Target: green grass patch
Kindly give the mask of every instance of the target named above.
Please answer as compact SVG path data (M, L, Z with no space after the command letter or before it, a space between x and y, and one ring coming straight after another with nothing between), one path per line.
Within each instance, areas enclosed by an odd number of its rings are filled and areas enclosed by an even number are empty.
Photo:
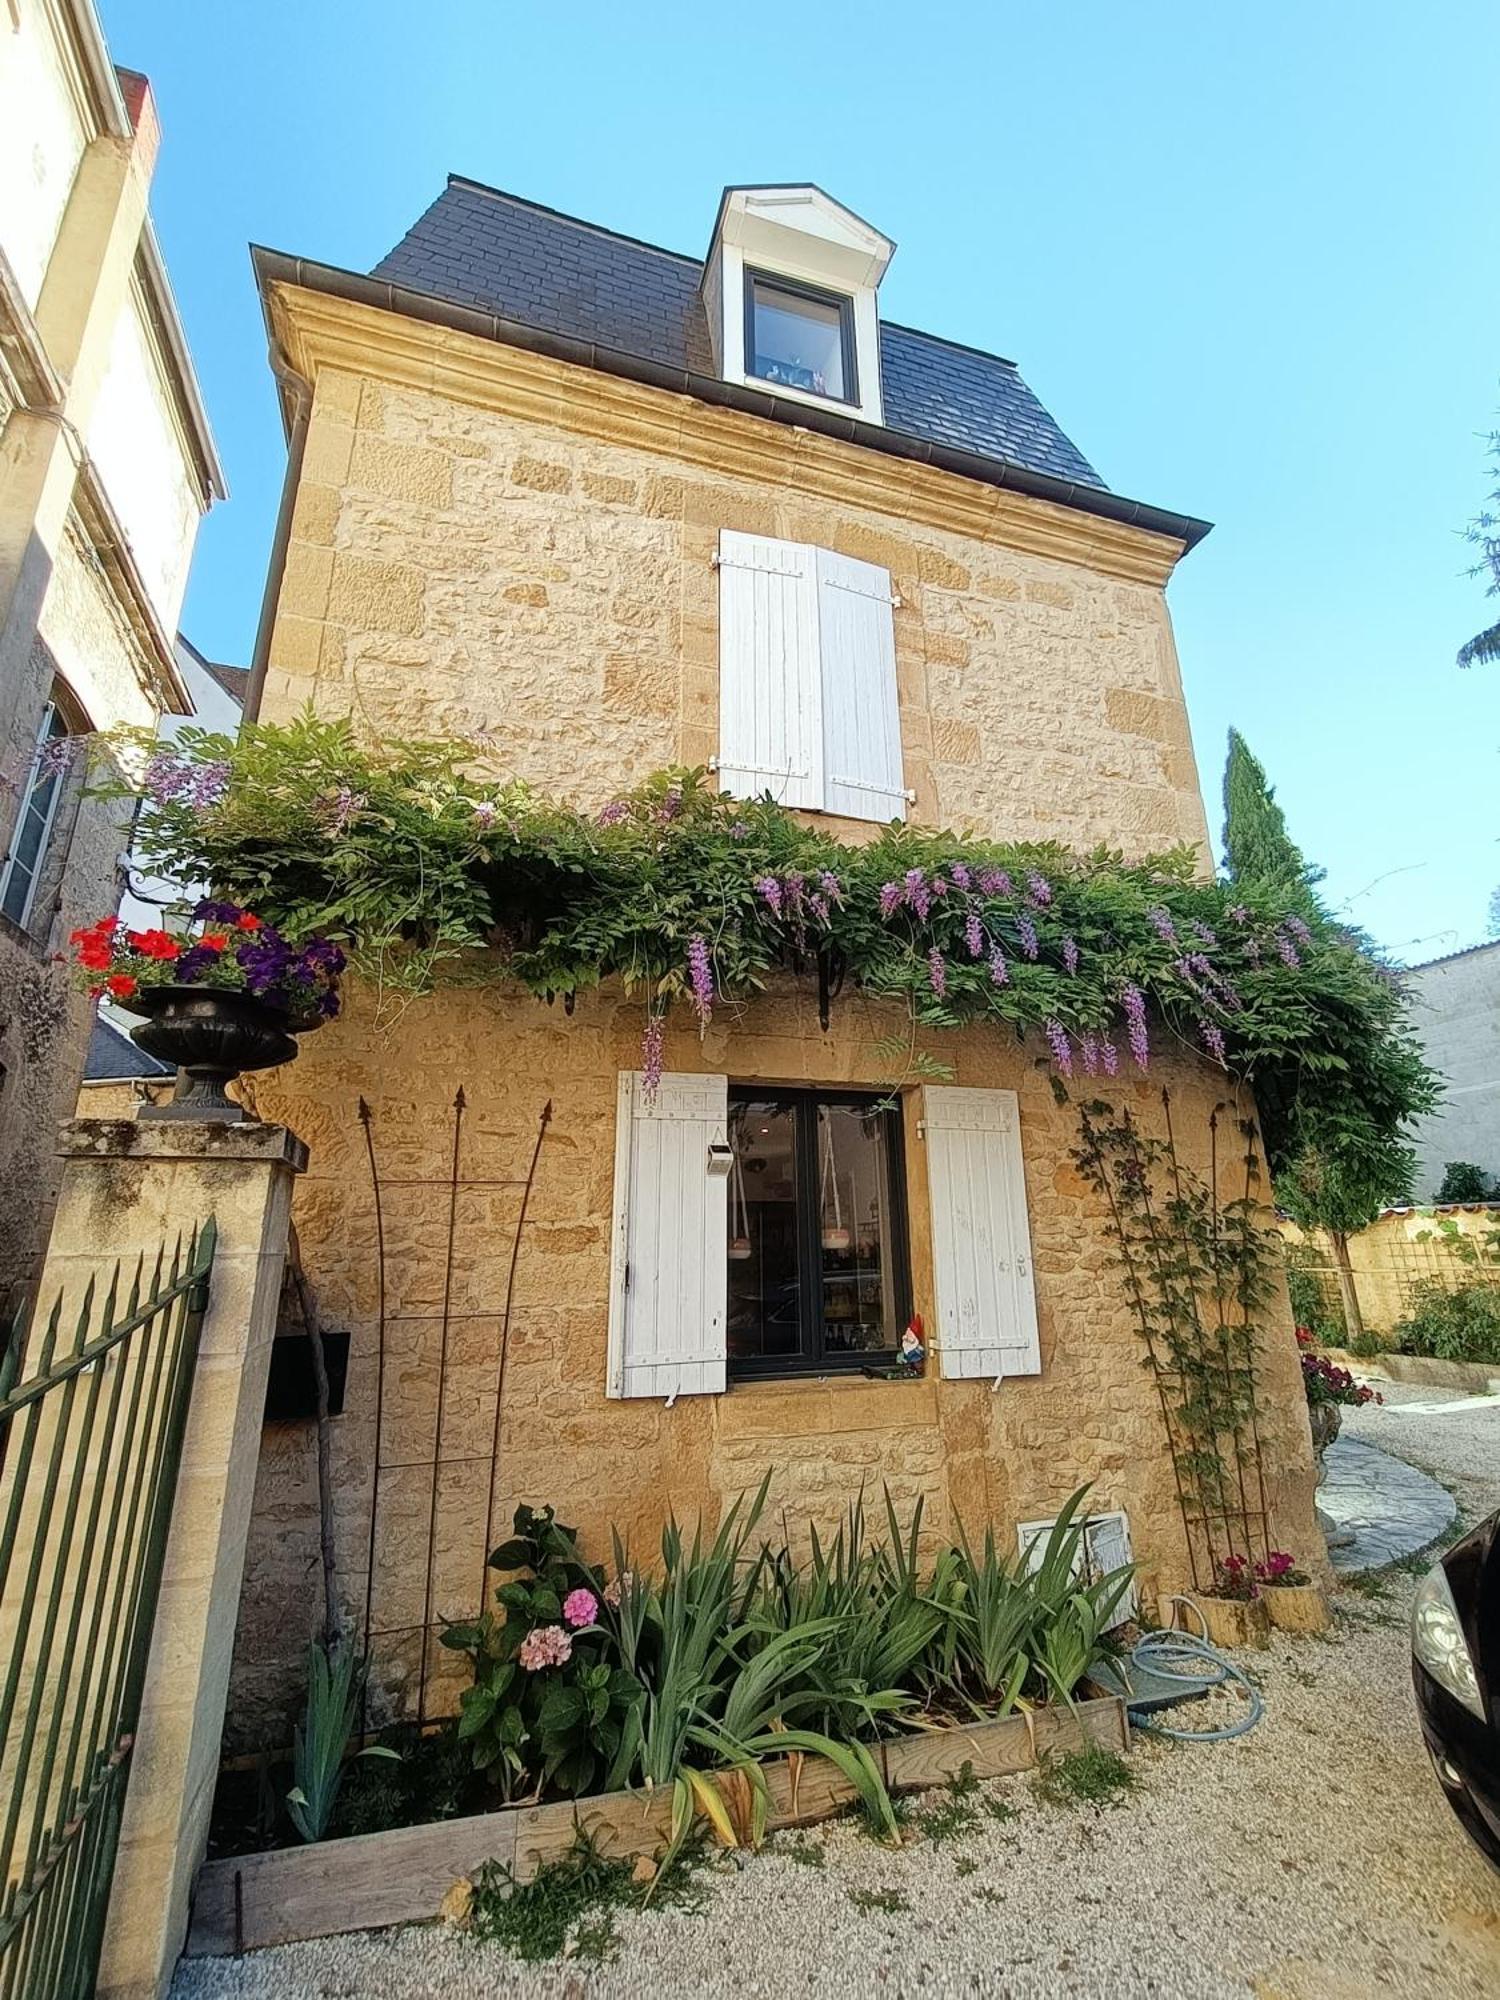
M976 1858L970 1856L958 1857L955 1863L955 1874L961 1877L966 1877L976 1872L979 1864Z
M598 1964L612 1957L620 1942L614 1918L621 1908L642 1908L646 1891L632 1880L632 1863L602 1855L590 1835L580 1828L568 1853L526 1883L518 1883L505 1863L487 1863L476 1873L470 1910L470 1931L477 1939L500 1944L523 1962L536 1963L559 1957L571 1947L570 1956ZM692 1911L701 1908L706 1894L696 1875L702 1860L701 1843L689 1844L651 1886L651 1908L674 1906Z
M850 1903L862 1912L878 1912L894 1914L908 1911L911 1906L906 1896L896 1889L883 1887L877 1890L854 1889L848 1892Z
M1050 1805L1076 1807L1087 1804L1098 1807L1121 1804L1140 1782L1137 1775L1117 1752L1092 1743L1087 1748L1059 1757L1044 1758L1033 1780L1033 1789L1038 1799Z
M1003 1798L992 1794L987 1794L982 1796L979 1802L981 1810L994 1821L1004 1823L1019 1818L1019 1809Z
M826 1857L824 1846L815 1840L799 1837L778 1849L784 1857L800 1865L822 1869L825 1865Z
M981 1787L970 1762L966 1760L936 1802L922 1807L913 1813L913 1822L927 1839L936 1844L971 1833L980 1821L975 1796Z

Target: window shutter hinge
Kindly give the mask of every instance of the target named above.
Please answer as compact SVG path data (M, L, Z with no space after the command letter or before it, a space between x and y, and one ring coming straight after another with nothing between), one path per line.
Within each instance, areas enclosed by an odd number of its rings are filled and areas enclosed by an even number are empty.
M902 596L899 592L893 592L889 601L894 608L902 608L904 604L904 600Z
M709 772L716 774L720 768L720 760L716 755L709 758L706 767Z
M927 1124L925 1119L919 1119L916 1124L916 1135L918 1140L925 1141L927 1133Z
M906 802L914 805L917 801L917 791L913 788L909 788L905 790L903 795Z
M711 557L711 567L717 570L721 565L722 557L717 551Z

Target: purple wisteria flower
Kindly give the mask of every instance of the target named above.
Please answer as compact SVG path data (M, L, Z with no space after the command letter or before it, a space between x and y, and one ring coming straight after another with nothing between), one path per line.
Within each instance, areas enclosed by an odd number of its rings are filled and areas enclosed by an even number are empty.
M1080 1033L1078 1040L1079 1053L1085 1072L1090 1075L1097 1074L1100 1064L1100 1054L1098 1037L1091 1031L1086 1030Z
M706 1026L710 1020L715 996L715 986L709 949L706 940L700 935L695 935L688 941L687 960L694 1007L701 1023Z
M784 902L782 883L774 876L766 875L755 879L754 888L774 914L780 918L783 912Z
M924 920L930 910L931 896L923 869L914 868L906 872L904 879L905 902Z
M808 897L807 902L808 908L816 919L825 926L831 921L831 910L827 898L819 892L813 892Z
M200 813L210 811L221 802L229 788L231 774L229 764L222 760L215 760L200 766L193 776L188 793L188 800L194 810Z
M978 880L981 893L987 896L1011 896L1014 892L1011 879L1006 871L992 868L981 871Z
M955 862L950 866L949 873L952 881L959 889L967 891L972 887L972 877L970 869L962 862Z
M940 874L933 876L931 886L932 894L936 897L945 896L949 891L950 886L948 880Z
M1162 940L1169 943L1177 943L1177 933L1171 916L1165 908L1158 905L1147 910L1147 917L1153 928Z
M35 777L41 779L52 777L61 778L67 773L83 741L82 735L65 735L48 740L37 753L33 766Z
M357 813L366 803L364 796L355 792L347 786L343 786L318 804L325 829L329 835L336 837L344 832ZM492 805L489 809L492 819L495 811ZM478 817L477 806L474 814Z
M190 768L171 750L165 749L154 753L147 764L143 780L145 792L157 804L173 803L185 797L190 791L192 780Z
M1054 1019L1049 1019L1045 1024L1045 1031L1057 1070L1067 1078L1073 1074L1072 1052L1068 1036L1061 1023Z
M1148 1069L1150 1056L1145 999L1138 986L1132 983L1122 988L1121 1001L1126 1020L1132 1057L1139 1069Z
M1301 961L1296 946L1291 937L1282 929L1278 929L1273 935L1279 956L1288 967L1299 968Z
M1044 876L1034 870L1028 873L1027 882L1029 900L1038 906L1044 907L1050 904L1053 898L1052 886Z
M965 941L970 957L977 960L983 956L984 946L984 935L982 921L977 909L971 907L966 915L965 924Z
M649 1014L642 1041L642 1095L647 1103L654 1103L659 1089L664 1065L664 1046L665 1018L660 1013Z
M883 884L879 893L879 911L882 919L889 919L900 907L904 899L904 891L902 885L893 881Z
M1285 929L1303 945L1310 943L1312 939L1312 933L1310 927L1300 917L1290 916L1285 919Z
M1207 1021L1199 1021L1199 1030L1204 1046L1220 1066L1227 1067L1225 1044L1222 1032L1215 1024Z
M819 876L819 887L822 895L830 904L840 904L843 899L843 891L841 881L835 873L829 870L822 870Z
M1198 920L1194 919L1191 924L1191 928L1198 939L1209 948L1214 948L1218 942L1216 934L1205 924Z
M1064 966L1069 974L1077 973L1080 957L1079 948L1075 940L1070 936L1063 939L1061 949Z
M1023 914L1017 918L1017 930L1023 953L1029 960L1037 960L1039 953L1039 945L1036 931L1031 919Z
M665 825L674 822L681 814L683 803L683 794L681 786L671 786L657 807L655 813L658 823Z
M730 836L736 840L742 841L750 837L752 830L748 823L742 820L736 820L729 827Z
M1099 1040L1099 1057L1101 1068L1106 1075L1113 1077L1118 1073L1118 1053L1113 1042L1107 1035Z
M993 945L989 955L989 970L991 982L999 987L1009 983L1009 975L1008 966L1000 945Z
M619 823L627 817L629 810L629 802L623 799L617 799L605 805L597 815L597 824L601 827L608 827Z
M929 985L936 998L942 999L946 996L947 986L947 966L941 951L935 946L929 951L927 960Z

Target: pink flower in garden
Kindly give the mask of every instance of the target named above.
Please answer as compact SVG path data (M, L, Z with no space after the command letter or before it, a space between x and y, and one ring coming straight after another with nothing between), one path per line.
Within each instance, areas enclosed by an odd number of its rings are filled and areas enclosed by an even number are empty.
M1097 1073L1100 1063L1100 1050L1097 1036L1091 1031L1084 1030L1079 1037L1079 1050L1085 1073L1092 1075Z
M560 1625L535 1627L523 1639L516 1658L525 1671L534 1672L550 1667L566 1665L572 1654L572 1637Z
M783 891L781 882L774 875L766 875L756 879L754 884L755 892L761 896L773 914L780 916L783 908Z
M1213 1023L1200 1021L1199 1030L1203 1044L1215 1061L1226 1067L1226 1054L1224 1038L1221 1030Z
M931 894L926 883L924 871L918 867L907 871L904 878L905 900L920 918L925 918L930 908Z
M626 818L629 810L628 802L618 798L602 808L597 817L597 823L602 827L612 826Z
M498 808L493 801L481 799L474 802L472 809L473 817L477 825L484 829L493 827L498 817Z
M563 1601L562 1613L565 1623L576 1630L592 1624L597 1617L599 1601L592 1591L584 1587L577 1587Z
M1175 926L1169 912L1164 907L1155 906L1147 910L1147 917L1152 926L1163 941L1170 943L1176 942L1177 936Z
M971 872L965 863L956 862L950 865L949 873L954 884L962 890L968 890L972 885Z
M1112 1041L1107 1037L1101 1037L1098 1050L1100 1065L1106 1075L1115 1076L1118 1068L1118 1053Z

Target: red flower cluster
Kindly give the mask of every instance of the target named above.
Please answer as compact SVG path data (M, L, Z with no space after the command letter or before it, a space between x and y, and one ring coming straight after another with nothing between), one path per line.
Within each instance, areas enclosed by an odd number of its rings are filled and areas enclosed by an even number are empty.
M1349 1371L1336 1365L1323 1356L1303 1352L1301 1358L1304 1386L1309 1405L1334 1404L1356 1407L1383 1402L1383 1396L1367 1385L1357 1384Z
M106 971L111 962L114 948L113 938L119 924L118 917L111 916L100 919L92 926L71 932L69 941L76 947L76 959L80 966L92 971Z
M1265 1561L1255 1563L1255 1577L1261 1585L1290 1587L1307 1585L1311 1579L1298 1568L1294 1556L1288 1551L1272 1550Z

